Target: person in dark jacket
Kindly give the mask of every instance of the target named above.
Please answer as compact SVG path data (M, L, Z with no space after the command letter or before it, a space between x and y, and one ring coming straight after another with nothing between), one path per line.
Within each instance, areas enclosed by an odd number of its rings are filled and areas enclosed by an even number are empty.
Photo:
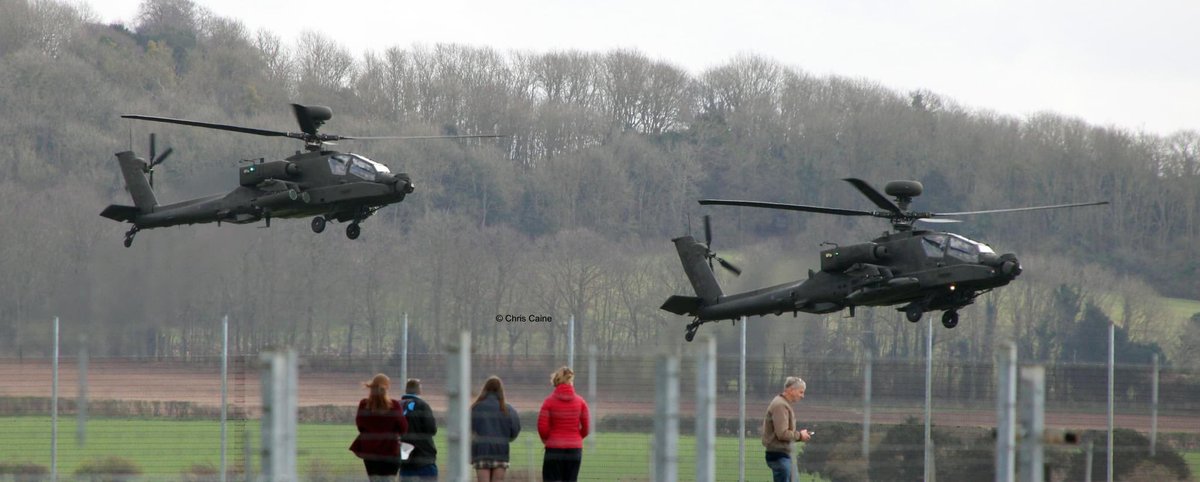
M437 450L434 443L434 437L437 432L436 421L430 405L421 398L421 381L414 378L407 381L404 395L401 400L402 412L408 423L408 432L402 437L402 441L415 446L407 459L403 460L400 467L400 481L436 481L438 476L438 468L436 464Z
M472 431L471 460L479 482L490 482L503 481L509 465L509 445L520 433L520 421L517 411L505 401L502 381L499 377L491 376L486 381L477 399L471 407L471 427Z
M400 460L400 438L407 430L407 422L401 411L400 403L386 396L391 380L382 373L374 376L372 380L363 385L369 389L369 397L362 399L359 403L355 422L359 433L349 449L363 460L369 479L373 481L394 478L399 470Z
M575 393L573 385L574 373L571 368L563 366L552 374L553 393L545 399L538 416L538 432L545 446L542 472L544 481L555 481L572 482L577 480L582 458L583 439L590 433L590 418L588 404Z

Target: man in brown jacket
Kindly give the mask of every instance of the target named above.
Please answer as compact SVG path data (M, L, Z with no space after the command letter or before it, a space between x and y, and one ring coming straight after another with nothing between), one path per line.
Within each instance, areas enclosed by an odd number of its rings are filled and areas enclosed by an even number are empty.
M791 405L805 397L806 383L798 377L788 377L785 382L783 392L774 398L769 405L763 424L762 443L766 449L765 459L771 471L775 482L791 482L792 464L793 442L798 441L807 442L812 437L807 429L796 431L795 415Z

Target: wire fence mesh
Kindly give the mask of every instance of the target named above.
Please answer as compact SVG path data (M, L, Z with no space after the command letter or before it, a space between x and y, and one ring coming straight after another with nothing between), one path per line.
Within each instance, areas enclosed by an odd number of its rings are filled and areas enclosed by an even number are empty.
M76 357L60 358L57 472L64 477L109 471L136 473L141 480L218 480L220 453L221 358L90 358L84 371ZM869 454L862 453L866 361L857 359L751 357L747 360L745 464L747 480L770 480L760 439L763 413L787 375L799 375L808 382L807 397L795 405L800 426L817 432L797 460L805 480L918 480L923 473L924 359L882 359L871 361ZM596 357L594 394L589 390L590 364L584 349L576 359L576 390L591 405L593 432L585 447L580 480L651 480L656 390L664 383L655 375L655 355ZM365 393L362 383L379 371L398 379L402 358L392 355L375 357L301 357L299 383L298 472L308 480L357 480L363 478L362 464L347 448L355 436L354 409ZM984 480L993 477L996 367L988 363L936 359L933 371L933 420L937 474L944 480ZM0 359L0 474L38 476L50 472L52 360L44 358ZM566 356L472 356L472 392L477 393L488 375L502 378L506 397L521 416L523 431L512 445L509 480L540 480L542 445L536 430L539 408L551 391L550 372L566 363ZM1105 365L1052 365L1046 367L1046 426L1051 429L1070 430L1093 442L1093 476L1103 481L1108 373ZM228 380L228 480L239 480L258 471L261 405L258 357L230 356ZM1173 451L1194 462L1200 449L1200 374L1166 367L1160 371L1157 413L1160 451ZM1116 366L1115 426L1120 429L1113 462L1142 460L1151 426L1153 373L1151 366ZM738 357L721 354L717 363L716 480L738 480ZM685 353L680 368L679 478L687 481L695 476L694 408L696 376L695 358ZM442 354L411 354L407 361L407 375L424 380L422 397L433 407L441 426L448 401L445 395L446 357ZM1086 467L1085 444L1056 446L1046 455L1055 475L1081 481ZM77 418L82 373L86 373L87 421ZM444 433L438 434L439 462L446 460ZM403 383L393 380L392 398L400 398Z

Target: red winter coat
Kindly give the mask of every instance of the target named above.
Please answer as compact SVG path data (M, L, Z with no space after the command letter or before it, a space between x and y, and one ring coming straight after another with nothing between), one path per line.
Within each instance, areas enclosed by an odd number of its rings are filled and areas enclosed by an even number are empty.
M389 399L389 408L386 412L376 413L367 409L368 399L362 399L359 404L355 421L359 434L352 444L349 449L361 458L366 459L399 461L400 453L400 437L407 432L408 426L406 418L402 415L400 402Z
M538 432L546 448L563 449L583 449L583 438L589 434L590 420L589 409L587 403L575 393L573 386L567 382L557 386L551 395L545 398L538 417Z

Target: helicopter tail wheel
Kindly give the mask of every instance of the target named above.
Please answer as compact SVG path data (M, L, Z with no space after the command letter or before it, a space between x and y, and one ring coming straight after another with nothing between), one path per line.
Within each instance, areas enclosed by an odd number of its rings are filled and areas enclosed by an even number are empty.
M361 230L356 221L347 226L346 233L347 237L352 240L357 239L361 233Z
M326 220L323 216L314 217L311 223L311 228L314 233L319 233L323 232L326 226Z
M124 238L123 245L127 248L131 247L134 237L138 231L138 228L135 226L126 233Z
M685 340L688 342L692 342L702 322L698 320L688 324L686 329Z
M946 328L951 329L957 326L959 320L959 316L956 310L949 310L944 313L942 317L942 323Z
M914 303L909 305L905 309L905 315L907 320L913 323L919 322L923 315L923 311L920 306Z

